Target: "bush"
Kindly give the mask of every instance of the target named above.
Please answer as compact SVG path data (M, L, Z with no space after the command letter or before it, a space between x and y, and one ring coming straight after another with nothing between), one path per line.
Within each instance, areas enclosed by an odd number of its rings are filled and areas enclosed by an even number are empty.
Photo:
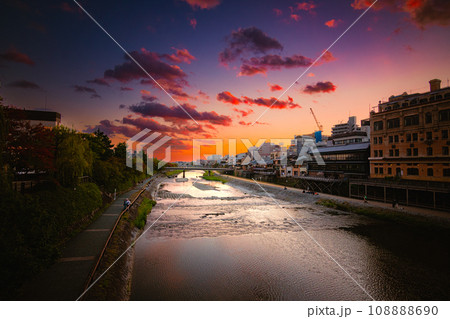
M138 209L138 214L135 220L134 219L134 224L137 228L142 229L145 227L147 219L147 215L151 212L153 206L156 205L156 201L148 199L149 198L144 198L140 205Z
M207 175L209 174L205 172L202 177L203 177L203 179L211 181L219 181L223 183L224 184L228 181L223 178L219 176L214 175L214 173L210 174L212 175Z
M97 185L90 183L80 185L75 189L62 187L50 184L41 187L31 194L23 195L14 191L6 191L5 198L9 199L0 201L0 257L1 262L0 273L1 297L8 298L3 293L11 298L14 291L22 283L46 266L52 263L59 255L60 249L67 239L77 231L87 221L91 218L93 213L101 207L102 203L101 193Z

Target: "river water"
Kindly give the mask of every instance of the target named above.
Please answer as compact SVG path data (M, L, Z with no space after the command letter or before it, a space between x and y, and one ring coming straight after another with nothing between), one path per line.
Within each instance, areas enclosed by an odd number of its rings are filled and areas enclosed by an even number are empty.
M448 270L450 265L447 243L426 233L422 233L362 216L340 212L315 205L318 196L262 185L276 200L281 207L252 181L233 180L225 184L203 180L199 177L203 172L186 172L187 182L177 182L173 179L167 179L161 184L156 196L157 204L148 217L146 232L135 247L131 292L131 300L370 300L369 295L378 300L448 300L450 283Z

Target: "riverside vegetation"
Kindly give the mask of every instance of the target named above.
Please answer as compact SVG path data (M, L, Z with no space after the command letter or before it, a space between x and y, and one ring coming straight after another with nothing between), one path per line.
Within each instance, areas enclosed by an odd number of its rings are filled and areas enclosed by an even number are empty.
M227 181L227 180L221 177L216 175L213 173L212 172L209 176L207 172L205 172L202 177L203 177L203 179L210 181L219 181L223 183L221 184L225 184Z
M82 133L61 126L50 129L41 125L32 126L26 121L14 120L21 111L2 106L0 97L0 190L2 197L0 204L0 296L1 300L12 299L21 285L57 259L66 242L95 219L112 199L112 193L125 191L147 176L143 173L125 166L126 146L124 142L113 146L108 136L99 130L92 133ZM13 181L19 178L23 180L32 180L36 185L32 188L19 192L13 189ZM153 164L156 171L158 161L154 159Z

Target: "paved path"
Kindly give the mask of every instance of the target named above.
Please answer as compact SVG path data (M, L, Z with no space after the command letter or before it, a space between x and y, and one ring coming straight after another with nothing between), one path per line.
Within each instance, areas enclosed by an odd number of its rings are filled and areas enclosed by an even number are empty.
M123 203L126 198L130 198L131 202L134 194L136 194L149 179L146 179L143 184L140 184L131 190L121 195L104 211L102 215L84 230L68 242L59 260L49 268L40 274L31 282L24 286L22 295L19 299L26 300L76 300L82 293L87 279L98 258L115 223L123 208Z
M321 198L330 199L334 199L343 202L348 202L353 204L376 207L387 208L393 210L395 210L414 215L419 215L427 217L431 217L446 220L447 222L450 221L450 213L443 211L436 210L416 207L412 206L402 206L396 209L392 208L392 204L381 202L374 201L370 201L366 203L362 200L353 198L337 196L323 193L319 193L317 199ZM257 181L259 184L277 188L284 188L284 186L282 185L270 183L269 182ZM253 183L255 182L251 179L226 175L221 175L229 178L237 179ZM291 187L287 187L288 190L301 193L304 191L301 189Z

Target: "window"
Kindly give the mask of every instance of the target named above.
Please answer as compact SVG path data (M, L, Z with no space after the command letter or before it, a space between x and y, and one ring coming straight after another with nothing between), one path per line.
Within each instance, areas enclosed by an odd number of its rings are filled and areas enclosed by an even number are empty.
M411 156L412 153L410 148L408 148L407 151L407 156Z
M442 155L449 155L449 148L448 146L444 146L443 148L442 146Z
M377 131L382 130L383 128L383 121L376 121L378 122L374 122L374 130Z
M428 123L432 123L432 116L431 112L427 112L425 115L425 123L430 124Z
M432 140L432 132L426 132L426 140Z
M446 177L450 177L450 169L446 168L447 169L443 169L443 176Z
M393 139L394 141L393 137L394 136L389 136L389 143L393 143Z
M374 157L378 157L378 150L374 150Z
M414 115L410 116L406 116L404 119L404 124L405 126L418 125L419 123L419 115Z
M419 171L418 168L407 168L407 175L415 175L415 176L419 175Z
M387 128L389 129L396 128L400 127L400 118L393 118L395 119L391 119L387 120Z
M377 141L378 143L378 138L376 137L374 137L374 144L378 144Z
M395 156L397 156L398 158L399 154L399 149L395 149Z
M442 137L442 139L448 139L448 130L443 130L441 131Z
M395 135L394 140L397 144L399 141L399 136L397 135Z
M381 174L385 173L383 171L383 167L380 167L379 169L379 173Z
M383 143L383 140L381 136L378 138L378 143L381 144Z
M407 134L406 136L406 140L407 142L411 141L411 134Z
M433 176L433 168L428 168L427 171L427 176Z
M389 156L392 157L393 157L394 152L391 148L389 151Z
M375 174L378 174L378 167L375 167L374 170Z
M439 112L439 119L440 123L442 121L449 121L450 119L450 109L445 109L447 110L443 110Z
M414 148L413 151L413 156L418 156L418 148Z
M412 140L414 141L418 141L418 133L413 133L412 136Z
M390 167L388 167L388 175L392 175L392 168Z
M427 150L427 156L432 156L433 155L433 151L432 147L428 147Z
M379 150L379 157L383 157L383 150Z

